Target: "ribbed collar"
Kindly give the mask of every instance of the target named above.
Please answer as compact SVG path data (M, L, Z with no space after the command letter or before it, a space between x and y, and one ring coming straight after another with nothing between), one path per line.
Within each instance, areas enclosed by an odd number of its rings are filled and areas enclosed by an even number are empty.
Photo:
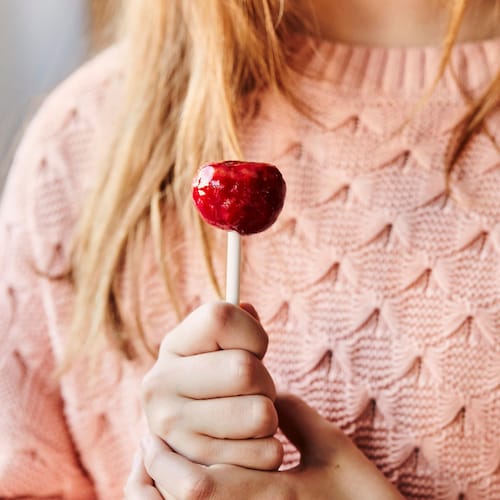
M361 93L379 92L387 94L398 93L410 96L421 96L423 92L431 87L437 74L441 58L441 49L433 47L396 48L357 46L327 41L310 37L302 37L299 50L294 54L294 66L301 68L301 72L317 81L321 85L332 85ZM454 73L464 88L474 95L488 84L500 68L500 38L489 40L458 44L453 48L451 62L435 92L452 100L462 95L454 77Z

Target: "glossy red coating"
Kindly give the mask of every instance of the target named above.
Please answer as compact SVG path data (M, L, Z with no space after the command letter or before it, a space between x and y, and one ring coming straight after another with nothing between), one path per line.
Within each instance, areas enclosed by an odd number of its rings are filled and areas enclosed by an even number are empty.
M194 202L204 220L210 224L223 229L236 231L242 235L246 235L260 232L270 227L276 220L283 207L286 191L286 184L278 168L270 164L238 161L225 161L218 163L211 163L201 167L192 183L192 194Z

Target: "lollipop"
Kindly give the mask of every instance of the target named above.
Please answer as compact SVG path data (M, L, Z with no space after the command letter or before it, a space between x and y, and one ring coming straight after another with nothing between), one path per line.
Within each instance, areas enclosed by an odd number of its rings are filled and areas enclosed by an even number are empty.
M239 284L241 249L241 235L247 235L263 231L270 227L276 220L283 207L286 190L286 184L279 170L271 164L236 161L226 161L218 163L211 163L201 167L192 183L192 194L194 202L203 219L210 224L228 231L227 269L226 278L226 300L234 304L239 304Z

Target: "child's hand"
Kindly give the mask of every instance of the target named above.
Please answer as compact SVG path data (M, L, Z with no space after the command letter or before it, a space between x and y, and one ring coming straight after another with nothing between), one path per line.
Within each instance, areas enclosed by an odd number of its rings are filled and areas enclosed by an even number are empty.
M335 499L340 500L404 500L401 495L340 429L327 421L298 398L291 396L281 396L277 400L282 430L297 447L301 455L301 462L297 467L284 471L259 471L228 465L200 466L175 453L160 439L154 437L144 440L142 454L137 456L125 489L126 500L195 499L216 499L220 500L240 498L257 500L293 498L299 500Z
M269 470L276 469L281 464L283 453L281 443L273 437L278 425L277 413L273 402L276 396L273 380L261 361L267 349L268 339L251 306L246 307L252 314L236 306L221 302L201 306L166 336L161 346L158 360L143 381L143 401L145 411L151 431L166 442L173 450L194 462L205 465L218 464L231 464L256 469Z

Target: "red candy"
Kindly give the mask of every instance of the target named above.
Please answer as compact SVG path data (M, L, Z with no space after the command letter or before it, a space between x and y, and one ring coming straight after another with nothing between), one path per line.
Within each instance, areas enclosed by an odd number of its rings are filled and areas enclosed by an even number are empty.
M265 230L271 226L276 220L283 207L286 191L286 184L279 170L271 164L236 161L226 161L224 162L207 164L200 169L192 184L192 194L194 202L204 220L210 224L225 230L233 230L242 235L257 233Z

